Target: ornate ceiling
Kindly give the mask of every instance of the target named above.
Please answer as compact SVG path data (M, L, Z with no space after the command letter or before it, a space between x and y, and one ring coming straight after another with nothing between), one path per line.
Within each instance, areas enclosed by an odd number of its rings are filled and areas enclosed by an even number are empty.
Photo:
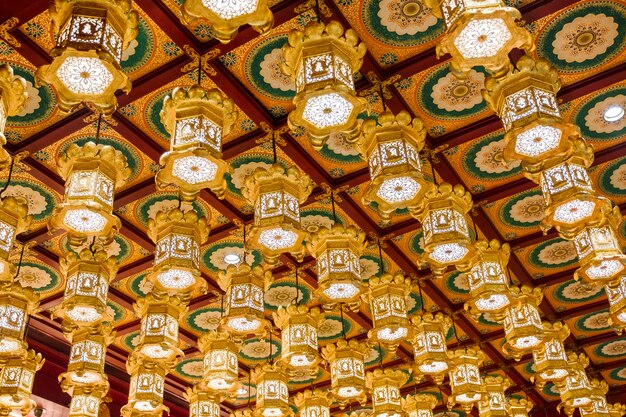
M198 54L203 55L203 86L216 86L235 101L240 113L232 133L225 138L224 157L233 167L223 201L204 189L194 208L210 217L211 233L202 251L202 271L210 292L193 300L180 328L185 358L167 378L165 402L176 416L186 414L182 391L202 376L202 363L195 339L219 322L221 291L216 282L218 270L225 268L224 255L243 246L239 224L252 222L252 208L240 194L244 177L256 168L272 165L272 145L265 140L276 130L286 142L278 148L278 159L301 167L317 184L302 210L302 223L309 232L333 222L329 199L320 199L322 182L341 192L337 212L338 220L386 238L383 254L386 269L424 278L421 295L416 286L411 296L410 314L423 309L454 312L459 341L450 332L449 346L478 343L487 355L486 370L507 375L512 382L511 394L528 396L540 416L559 402L558 393L549 385L538 391L530 381L533 372L530 354L517 362L501 351L504 335L501 326L485 317L476 322L462 310L469 290L466 278L456 271L434 280L427 269L419 270L414 259L422 252L420 224L407 213L385 220L360 201L369 177L367 165L350 144L333 137L318 153L300 132L292 132L285 126L295 88L279 69L280 51L290 29L303 27L315 17L315 1L270 0L276 27L263 37L247 26L226 46L212 39L210 28L201 24L188 28L179 22L181 0L134 0L140 16L139 35L124 52L122 66L134 84L129 94L118 95L119 107L110 123L103 124L100 141L123 152L132 171L130 180L115 195L115 210L123 225L110 250L121 266L108 297L118 335L108 351L113 416L126 401L128 378L123 365L138 339L139 321L133 312L132 303L146 292L144 277L152 264L154 245L146 233L148 218L162 208L178 204L177 194L156 191L154 177L160 156L170 145L159 115L164 97L175 87L196 83ZM586 373L607 380L610 401L626 400L626 337L618 337L607 324L608 304L603 290L590 289L572 279L578 261L573 245L553 231L544 236L538 227L543 214L541 191L521 174L520 165L502 163L503 125L480 96L486 73L477 68L463 82L452 75L446 57L437 59L434 49L444 29L442 21L424 11L419 0L319 0L323 21L337 20L355 29L368 48L356 87L370 103L374 113L382 112L381 93L393 113L404 109L423 119L428 131L427 144L437 179L463 184L472 193L475 207L472 212L480 237L508 242L513 250L509 264L514 281L542 287L545 297L539 308L546 319L566 321L572 332L565 344L568 349L587 353L591 362ZM29 100L20 115L8 119L6 132L10 154L28 151L23 167L16 170L5 194L25 196L34 219L29 231L18 237L21 242L36 242L21 264L19 280L41 294L41 312L30 320L28 343L48 359L35 384L34 394L63 404L69 401L55 380L65 368L69 349L59 323L50 317L63 298L64 280L58 269L58 256L70 248L63 233L48 234L47 221L64 193L64 181L56 174L55 159L71 143L81 144L95 137L96 121L88 107L63 116L57 109L54 89L34 86L34 69L51 61L47 53L53 46L46 0L23 2L3 1L0 7L0 61L7 62L28 82ZM510 0L506 3L519 8L537 46L537 55L548 59L561 75L560 107L565 119L577 125L595 150L595 161L590 171L599 192L626 210L626 119L609 125L601 113L611 102L626 105L626 1ZM371 324L369 309L365 302L357 313L326 313L319 336L321 346L340 337L343 323L348 337L364 339ZM294 300L296 289L292 257L284 254L273 271L276 281L264 295L267 315ZM241 349L241 379L247 380L248 370L267 359L270 340L248 339ZM367 354L366 365L373 366L380 362L397 364L412 361L412 347L404 342L395 354L374 348ZM361 261L365 280L381 271L377 246L371 243ZM313 270L304 270L299 278L300 302L309 301L317 283ZM292 378L290 388L296 391L313 383L321 387L329 385L329 374L321 369L317 378ZM245 383L236 401L222 402L224 413L246 406L249 391L254 402L255 387ZM418 389L440 394L433 384L408 381L404 393ZM280 354L280 340L271 340L272 355ZM621 243L626 246L626 222L619 227ZM261 254L252 252L253 263L261 263Z

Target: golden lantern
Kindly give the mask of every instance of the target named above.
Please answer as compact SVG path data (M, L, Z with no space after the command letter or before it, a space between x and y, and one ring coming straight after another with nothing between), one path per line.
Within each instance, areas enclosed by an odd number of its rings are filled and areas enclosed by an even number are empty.
M481 66L496 76L503 76L511 66L508 54L515 48L531 53L535 48L533 40L529 31L517 23L521 18L520 12L515 8L506 6L503 0L488 0L484 1L464 0L427 0L428 7L439 17L443 17L446 27L446 33L437 45L437 55L440 57L448 53L452 56L451 67L456 76L462 77L474 67Z
M534 362L535 374L532 379L539 389L544 387L547 382L556 382L561 381L570 374L570 368L568 362L568 358L563 343L570 335L570 331L568 325L558 321L552 323L543 321L544 340L538 349L534 349L532 353Z
M452 321L450 317L440 312L435 314L426 312L419 316L413 317L412 322L415 327L415 337L413 341L415 362L417 369L417 374L430 375L437 384L441 384L449 369L446 336L452 325Z
M100 386L87 386L85 387L79 387L75 388L70 401L68 417L100 417L100 409L102 402L107 390Z
M264 289L271 279L271 272L265 271L259 265L253 268L244 262L237 265L229 265L225 272L221 271L218 276L220 286L225 292L225 314L222 320L222 325L233 336L237 338L244 337L249 334L263 332L266 325L264 313Z
M0 199L0 281L11 281L15 273L15 266L9 260L10 253L12 249L17 235L27 230L32 220L33 216L28 214L28 206L24 200L20 198L16 198L8 196Z
M607 402L605 397L599 397L592 401L590 406L586 407L579 407L580 417L610 417L610 414Z
M426 131L421 119L417 118L412 119L408 112L402 111L395 116L386 111L379 115L377 121L370 119L366 120L362 126L363 135L360 147L368 162L371 180L368 185L363 198L363 204L368 205L374 203L377 211L383 219L389 219L396 210L408 208L415 210L419 206L425 194L433 187L433 183L424 179L419 153L424 147Z
M317 329L320 317L318 309L310 309L304 305L291 305L285 307L280 307L274 315L274 321L276 325L281 331L282 350L280 359L288 373L303 370L312 375L317 375L318 370L317 366L320 360L318 349Z
M30 399L34 382L35 374L43 366L44 360L41 355L32 350L28 350L21 355L11 358L5 363L0 371L0 407L6 409L20 409L24 416L28 414L36 405L34 401Z
M483 395L478 404L479 414L482 417L510 417L507 408L507 402L505 394L505 390L510 387L510 383L508 379L498 375L492 376L487 375L483 379Z
M220 417L220 400L219 396L201 389L197 386L194 386L190 388L188 387L183 395L189 404L189 417Z
M216 88L208 90L199 85L189 87L177 87L165 98L160 115L162 123L170 134L170 150L161 156L160 163L163 167L156 175L157 186L164 187L173 184L179 187L181 198L186 201L193 201L202 189L209 188L222 199L226 188L225 174L231 169L222 158L222 149L223 137L229 133L238 115L232 100L226 97Z
M120 66L123 52L138 33L139 16L132 8L132 2L128 0L54 0L50 3L49 12L53 23L56 45L49 54L53 59L51 64L40 67L36 73L37 83L53 85L57 93L57 105L62 112L68 113L77 107L81 102L90 102L100 111L106 114L112 114L117 109L116 91L121 90L127 93L131 90L131 82Z
M113 340L114 334L110 325L100 326L82 327L74 331L71 335L71 347L67 372L60 376L62 389L73 396L77 395L77 387L101 387L105 394L108 390L108 383L104 368L105 368L106 353L107 347Z
M209 232L207 217L201 216L193 209L184 212L179 208L173 208L168 210L159 211L154 218L148 220L148 234L155 243L155 250L153 271L148 278L154 285L153 292L167 294L172 296L177 295L184 299L188 298L193 291L202 292L206 287L206 283L200 275L200 247L207 239Z
M24 340L26 327L29 315L35 312L39 303L39 297L35 294L31 288L26 288L17 283L12 283L8 281L0 281L0 359L4 360L11 357L23 355L27 349L27 345Z
M449 374L451 393L448 399L448 407L451 408L458 403L466 413L470 412L474 405L478 403L482 397L482 383L479 369L483 362L484 358L484 353L480 350L472 348L466 348L462 349L458 349L449 353L451 365Z
M186 306L178 297L158 297L149 293L146 297L138 299L135 305L136 316L141 317L141 323L139 341L136 351L147 360L157 362L170 362L184 355L179 348L178 332L179 334L179 320L186 312Z
M413 395L408 395L405 397L401 398L402 407L408 417L433 417L433 410L439 401L436 395L425 393L417 393Z
M507 243L501 244L495 240L488 241L480 240L475 243L476 251L467 264L457 269L465 271L470 289L470 299L466 302L464 307L475 319L484 313L490 313L498 322L503 319L504 311L512 303L512 297L509 288L509 278L506 273L510 252L510 247Z
M234 39L238 32L240 26L248 24L261 34L268 32L273 26L274 22L274 18L268 4L268 0L239 0L235 2L225 2L217 0L186 0L181 7L183 24L189 25L197 21L206 22L211 26L211 32L212 36L224 44L229 42Z
M6 138L4 134L7 118L19 114L23 107L28 97L28 93L26 90L26 82L22 77L14 75L13 69L7 62L0 65L0 171L4 170L11 162L11 157L8 153L2 146L6 145Z
M203 381L207 388L215 392L226 393L235 389L238 383L238 356L239 348L234 342L230 340L229 334L225 331L219 330L210 330L198 340L198 347L204 355L203 364L204 369L203 374L204 376Z
M389 349L395 351L402 340L411 340L413 336L413 329L407 317L407 308L406 299L410 293L411 285L410 279L403 276L402 274L392 275L388 273L384 273L379 276L375 276L370 279L368 283L369 289L369 297L373 328L368 333L368 338L373 342L380 343Z
M621 417L625 415L626 413L626 405L624 405L619 403L616 403L612 404L608 404L609 416L612 417Z
M453 186L447 183L443 183L426 194L418 218L422 225L424 237L424 249L425 253L422 257L421 262L428 263L434 275L442 275L448 266L467 263L474 251L468 225L467 213L472 209L472 201L471 194L460 185Z
M608 322L617 333L621 334L626 327L626 275L623 275L618 281L604 286L610 306Z
M376 369L367 373L366 380L366 384L371 393L373 408L373 417L401 417L404 415L401 402L401 396L400 389L405 384L408 379L408 374L399 369Z
M294 401L299 413L300 417L330 417L330 405L329 392L318 389L310 390L309 389L296 393L294 397Z
M335 400L342 408L354 400L358 400L363 406L367 400L365 387L364 356L366 345L356 340L339 339L336 343L328 345L322 348L322 355L326 361L330 364L331 378L331 389L334 396Z
M255 409L252 416L259 417L277 417L288 416L293 414L289 404L289 397L286 374L284 370L280 364L266 363L253 369L253 377L255 381L257 392Z
M585 357L583 361L575 361L570 362L570 375L566 377L564 381L557 383L556 386L560 393L561 401L557 409L563 409L568 416L572 415L575 408L591 406L592 402L605 395L608 391L608 387L605 381L589 380L585 372L584 367L588 362ZM576 359L575 354L571 359Z
M301 229L300 218L300 205L306 201L312 191L313 185L309 177L294 166L286 168L275 162L270 168L259 168L246 178L242 194L255 207L254 223L249 236L251 246L259 249L263 255L265 262L274 266L282 253L289 253L299 261L303 259L306 253L306 249L303 243L307 236L306 232Z
M513 303L505 310L503 322L505 333L505 342L503 346L503 352L511 356L516 360L520 360L523 355L531 353L543 343L544 337L543 325L541 319L538 307L543 298L543 293L541 288L534 288L524 285L520 287L511 287L511 294L513 297Z
M356 140L359 132L358 115L367 109L366 101L356 95L354 84L354 76L360 69L366 50L366 45L359 41L356 31L349 29L345 31L340 22L332 21L326 25L321 22L312 21L302 30L292 30L282 50L284 60L281 64L282 71L292 79L296 87L296 94L293 101L296 107L289 115L288 121L291 128L302 127L307 133L314 149L320 150L323 146L331 133L342 134L350 141Z
M321 228L313 234L307 244L309 251L316 259L318 286L316 293L325 309L330 308L340 303L359 305L363 285L361 275L360 257L365 249L365 233L351 225L346 227L339 223L334 223L331 228Z
M115 188L120 186L129 178L131 171L123 154L108 145L99 145L93 142L88 142L81 146L71 143L65 152L60 153L57 162L59 174L65 181L65 190L63 202L56 206L52 217L49 223L49 230L64 229L68 231L68 238L70 245L79 246L89 237L94 236L110 236L112 231L120 228L120 219L112 213Z
M148 414L153 415L160 415L165 410L169 415L169 408L163 405L164 382L167 371L167 367L157 362L148 362L139 360L134 356L130 356L127 365L127 370L130 375L130 382L128 403L122 407L121 414L125 417Z
M527 400L523 398L509 398L507 404L507 409L510 417L528 417L528 413L532 410L533 404Z
M106 312L107 306L107 296L110 282L116 275L118 266L114 257L110 257L101 247L94 247L95 250L83 249L78 255L72 252L66 253L65 258L61 258L60 264L62 272L67 278L63 302L60 308L54 312L54 316L63 318L64 326L68 329L78 326L91 326L111 319Z

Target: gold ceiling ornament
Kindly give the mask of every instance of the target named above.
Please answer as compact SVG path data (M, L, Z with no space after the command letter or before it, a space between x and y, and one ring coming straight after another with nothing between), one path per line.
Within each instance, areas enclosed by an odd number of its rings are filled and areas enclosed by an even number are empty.
M209 392L197 386L187 387L186 391L183 395L189 404L189 417L220 417L220 397L214 393Z
M510 417L528 417L528 413L532 410L533 404L528 400L524 398L518 398L510 397L507 402L507 409Z
M443 17L446 28L446 33L436 46L438 58L448 53L452 56L451 69L455 75L463 79L473 67L481 66L494 75L499 77L505 74L511 66L508 54L514 49L521 49L530 55L535 49L534 41L530 33L523 25L521 21L521 13L515 8L506 6L503 0L487 0L483 1L467 0L427 0L426 4L437 17Z
M542 322L538 307L543 298L543 292L541 288L524 285L520 287L515 286L510 289L513 300L510 306L505 310L503 322L505 334L505 342L502 348L506 354L512 356L515 360L519 361L523 355L530 353L539 348L543 344L545 336Z
M27 84L23 77L14 75L13 69L7 62L0 64L0 171L4 170L10 163L11 157L8 153L2 146L6 145L6 138L4 134L6 123L8 117L18 115L22 109L28 97L28 93L26 89Z
M509 287L510 278L507 274L510 251L510 246L506 243L502 244L496 240L480 240L475 243L476 250L466 265L458 265L457 269L465 273L470 290L470 297L463 307L476 319L483 313L490 313L496 321L501 322L504 317L504 310L513 302Z
M417 262L420 264L428 264L434 275L441 276L446 270L448 266L466 263L471 258L475 249L472 243L472 239L468 225L469 221L467 213L471 210L473 204L471 194L460 185L453 186L448 183L443 183L427 192L421 206L418 211L417 219L422 225L424 240L424 253Z
M217 88L207 89L197 84L189 87L177 87L164 100L160 115L161 121L170 135L170 150L162 155L159 162L162 168L156 175L156 182L160 189L172 184L178 187L181 197L184 201L193 201L204 187L212 190L219 198L223 198L226 187L224 175L230 171L230 167L222 158L222 149L223 139L230 131L238 116L233 100L227 97Z
M33 385L36 372L41 369L45 361L40 354L32 350L27 350L20 355L9 359L3 366L0 372L0 409L19 409L24 417L36 406L35 401L31 400Z
M371 393L373 409L373 417L404 417L401 401L401 388L407 381L410 375L410 370L405 371L400 368L384 368L381 364L381 368L377 368L371 371L366 374L366 385Z
M572 417L573 413L576 408L585 408L589 409L594 401L605 398L605 396L608 391L608 386L606 382L594 378L590 380L586 374L582 365L578 363L572 363L572 375L566 377L565 382L556 385L561 397L561 402L557 407L558 412L563 410L567 416Z
M314 389L307 389L303 391L296 393L294 397L294 401L295 405L299 411L299 417L330 417L330 393L328 390Z
M255 408L253 412L253 417L281 417L294 415L289 405L289 396L286 373L281 364L269 362L252 369L252 376L256 385L256 401Z
M408 312L406 301L411 289L411 279L401 274L394 275L387 273L383 273L379 276L374 276L370 278L368 283L369 291L368 295L372 317L372 328L368 333L368 337L372 342L381 344L394 353L401 341L413 339L413 329L407 316Z
M365 249L366 245L364 232L352 225L345 226L340 223L336 222L329 228L324 227L312 234L307 244L310 253L316 260L316 266L318 281L318 286L315 293L319 298L324 309L331 309L338 304L346 304L352 308L360 305L360 298L363 288L361 273L360 257Z
M154 264L152 273L148 275L148 280L153 283L152 293L165 294L172 296L177 296L184 300L189 299L192 295L206 292L206 281L201 277L200 268L200 247L207 240L209 233L208 217L199 215L194 208L184 211L180 208L175 207L157 212L155 216L148 220L148 234L155 244Z
M35 313L39 305L39 296L30 288L24 287L17 282L2 280L0 283L0 366L6 359L17 356L23 355L27 350L28 346L25 340L25 332L29 315Z
M620 277L620 279L613 283L605 285L604 288L610 305L608 322L617 334L621 334L626 328L626 274Z
M70 401L68 417L99 417L101 408L103 405L103 398L108 390L108 386L107 388L100 386L83 386L79 387L76 387Z
M272 278L271 271L264 271L261 266L252 267L246 263L242 263L235 265L229 265L226 271L220 271L218 275L218 283L225 292L225 311L220 324L237 340L241 340L249 334L262 334L266 331L267 322L264 315L264 290L270 283Z
M238 33L239 27L247 24L261 34L267 33L274 26L274 17L268 5L268 0L240 0L233 2L225 2L218 0L186 0L181 8L182 15L181 20L185 25L190 25L196 22L207 22L211 27L211 33L214 38L225 44L233 40Z
M64 330L67 334L77 327L92 326L112 319L107 312L107 297L110 283L114 278L117 272L118 266L114 256L110 257L103 247L94 244L93 247L83 249L77 254L73 252L67 252L64 257L60 257L60 268L62 273L66 278L66 283L63 301L59 309L54 311L53 316L62 318Z
M218 329L216 330L210 330L198 339L198 348L204 354L203 363L203 381L200 386L214 392L218 392L223 395L233 392L239 384L238 379L238 355L240 347L230 339L229 333L223 330Z
M293 102L296 107L289 113L288 122L292 130L301 127L306 131L314 149L320 150L331 134L341 134L350 142L357 140L360 128L356 117L364 111L369 112L367 101L355 94L354 77L361 67L366 50L366 45L360 41L356 32L350 28L344 31L343 25L336 21L332 21L327 24L317 21L312 21L302 30L293 30L289 33L288 41L282 48L283 60L280 65L281 70L295 83L296 93Z
M450 317L440 312L434 313L424 312L420 315L416 316L411 319L412 323L415 327L415 337L413 340L415 365L416 369L415 373L419 375L430 375L437 384L441 384L449 369L449 360L447 346L446 336L453 324Z
M38 84L51 84L57 93L57 104L60 111L68 114L83 102L90 102L102 113L111 114L117 109L117 100L115 94L119 89L127 93L131 90L131 82L120 66L123 52L138 34L139 15L132 7L132 0L53 0L50 4L49 10L57 46L49 52L53 63L40 67L34 76Z
M608 404L609 416L610 417L621 417L625 415L626 413L626 405L618 403L613 403L615 404Z
M322 348L322 357L330 364L331 382L331 390L334 396L334 400L342 409L348 404L355 400L359 401L363 406L366 402L367 398L365 382L364 361L364 356L367 346L355 339L347 340L343 338Z
M433 417L433 410L440 401L436 395L428 393L414 393L416 394L404 396L401 400L402 408L408 417Z
M136 315L141 318L141 323L139 339L135 352L145 360L167 364L175 362L184 355L179 346L179 321L187 312L186 304L177 297L173 296L160 296L150 293L145 297L139 298L134 306Z
M481 400L483 391L480 370L485 357L483 352L476 348L462 348L449 352L450 363L451 363L449 374L451 393L448 398L448 408L452 408L455 404L459 404L467 414L469 413L476 404Z
M26 201L22 198L16 198L12 196L8 196L3 198L0 197L0 282L11 281L16 273L14 264L8 260L17 235L27 230L33 218L32 214L28 214L29 209Z
M554 382L563 381L570 373L569 361L563 344L570 334L570 330L567 324L559 321L550 323L550 322L543 321L544 340L538 349L534 349L532 353L533 357L535 374L531 379L536 385L540 389L544 387L547 382Z
M286 307L279 307L277 311L273 314L275 324L281 331L281 338L282 343L280 361L284 366L288 374L290 374L295 371L303 371L311 375L317 375L320 359L318 349L318 340L317 336L319 323L321 318L319 309L316 308L310 309L305 305L291 304Z
M423 149L425 142L426 130L420 118L412 118L408 112L402 111L395 116L387 110L379 115L377 121L368 118L362 125L362 134L359 146L368 163L371 180L368 185L363 198L363 203L367 206L372 205L383 219L389 219L396 210L408 208L412 211L414 216L418 216L417 210L425 194L433 188L433 183L424 177L419 153Z
M504 392L511 386L510 381L505 377L498 375L488 375L482 378L483 390L483 394L481 399L478 404L479 413L480 417L510 417L507 407L507 400Z
M59 174L65 181L65 190L63 202L55 207L52 217L49 222L50 231L65 229L68 233L68 242L75 247L80 246L90 237L104 237L111 238L112 231L120 229L121 225L119 218L112 213L115 188L124 184L131 175L131 170L127 163L126 157L119 151L108 145L101 145L96 142L90 141L81 146L74 143L70 144L65 152L60 153L57 159L57 166Z
M130 382L128 403L121 408L121 415L125 417L132 417L144 415L160 416L165 410L169 415L169 408L163 404L164 384L168 368L166 365L156 362L146 361L139 359L135 355L131 355L126 363L127 371L130 375Z
M273 165L268 168L258 168L245 179L245 184L241 191L243 195L254 208L254 224L250 230L249 239L250 246L258 250L263 254L265 262L270 265L275 265L280 255L284 253L289 253L301 262L306 254L306 249L304 243L308 235L301 227L300 207L308 198L313 188L313 184L309 176L295 166L286 167L276 162L276 157Z

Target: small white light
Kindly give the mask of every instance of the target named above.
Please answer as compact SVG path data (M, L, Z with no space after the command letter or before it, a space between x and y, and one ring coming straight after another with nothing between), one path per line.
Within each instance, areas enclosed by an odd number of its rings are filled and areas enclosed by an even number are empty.
M618 105L610 105L604 112L603 114L603 118L608 122L616 122L620 120L624 117L625 112L624 108Z
M224 256L224 262L231 265L235 265L240 263L241 262L241 258L238 254L234 253L229 253Z

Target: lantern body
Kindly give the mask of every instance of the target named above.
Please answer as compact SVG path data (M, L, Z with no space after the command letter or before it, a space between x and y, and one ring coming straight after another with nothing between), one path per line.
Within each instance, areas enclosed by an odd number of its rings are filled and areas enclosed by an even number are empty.
M446 336L452 324L451 318L440 313L435 314L429 313L425 313L420 316L414 317L412 321L415 326L415 338L413 341L415 361L418 373L431 376L437 384L441 384L449 368L448 361L448 353L446 341Z
M23 287L16 283L10 284L4 281L0 283L0 358L6 358L23 355L27 348L24 338L28 315L34 312L38 304L38 297L31 289Z
M570 374L570 368L568 364L568 360L563 343L570 334L569 328L561 322L553 322L555 323L544 322L544 342L539 348L532 351L535 369L534 383L541 388L549 381L554 382L561 381Z
M520 287L512 287L511 292L515 301L505 310L503 323L505 332L505 343L503 346L503 351L518 360L525 354L530 353L542 343L544 339L543 327L537 305L538 306L541 302L543 295L541 288L533 288L526 286Z
M626 269L626 258L621 251L615 231L615 222L609 220L604 225L584 227L574 238L574 242L578 255L580 266L574 275L576 279L579 279L588 284L595 285L612 282L618 276Z
M609 312L610 314L608 322L619 335L626 326L626 275L620 278L617 282L604 286L610 306Z
M480 375L480 367L483 361L484 355L482 351L469 348L467 349L459 349L451 353L450 358L452 363L449 372L451 390L451 394L448 399L448 405L451 409L457 402L468 414L476 403L478 403L482 397L482 387Z
M219 331L210 331L201 338L198 342L200 350L204 353L204 380L207 388L217 392L227 392L232 390L236 387L238 379L238 359L237 355L239 350L238 346L230 340L227 332Z
M10 116L14 116L20 113L28 97L27 86L26 81L21 77L15 75L12 67L7 62L0 65L0 169L3 170L10 164L11 158L6 150L2 146L6 144L6 138L4 134L7 118Z
M604 397L599 397L591 402L591 405L587 407L580 407L579 409L581 417L610 417L610 414L609 410L608 405Z
M182 356L182 353L178 347L179 343L178 337L179 325L179 318L185 313L185 306L175 297L167 297L158 299L150 295L138 301L135 307L137 315L141 318L141 324L139 342L137 347L137 351L148 360L168 362L178 356Z
M401 398L402 407L408 417L433 417L433 410L439 401L435 395L426 393L417 393L413 395L408 395L405 397Z
M296 393L294 400L295 404L299 411L300 417L330 417L330 404L328 391L323 391L318 389L310 390L307 389L302 392Z
M32 350L28 350L21 355L13 357L7 360L0 372L0 405L2 408L15 409L20 408L24 416L36 405L30 398L33 386L35 374L43 365L43 360L41 354L37 354Z
M328 345L323 348L322 354L325 360L330 363L331 379L331 389L335 397L336 402L343 406L356 399L363 403L366 401L364 363L364 359L365 345L362 344L355 340L346 341L345 339L340 339L334 344Z
M98 326L89 328L82 327L73 332L71 336L72 342L67 370L62 376L61 387L73 397L80 394L80 389L86 387L102 387L102 391L105 393L108 389L107 377L104 370L105 365L107 345L112 342L111 327ZM90 402L86 398L85 402Z
M407 317L407 311L406 298L409 294L411 285L410 280L399 274L395 276L385 273L378 277L372 277L369 281L369 289L370 307L372 315L373 328L368 335L374 342L378 342L384 345L393 351L397 348L401 340L410 340L413 336L412 328Z
M134 414L140 413L153 413L157 414L169 409L163 405L163 397L165 376L167 372L163 366L155 363L145 363L131 359L127 364L127 369L131 375L128 402L122 409L122 415L130 417Z
M584 408L588 409L592 406L593 402L601 399L605 396L608 389L606 382L595 379L590 381L587 376L581 363L572 363L572 372L569 376L565 378L565 382L556 385L560 393L561 402L556 409L563 409L567 415L571 415L575 408Z
M254 377L257 389L256 404L253 415L257 417L279 417L292 414L288 403L289 397L286 375L280 365L267 363L255 369Z
M281 329L282 344L281 361L285 367L288 373L295 371L304 371L312 375L317 375L318 371L317 366L319 362L317 331L319 316L319 310L316 309L310 310L305 306L297 305L290 305L286 308L279 308L274 317L276 325Z
M367 374L367 385L371 393L373 408L373 417L401 417L403 413L401 402L400 388L407 382L408 375L400 369L377 369Z
M28 207L24 199L8 196L0 199L0 281L11 280L15 273L15 268L12 263L8 260L15 241L15 237L26 230L32 220L32 215L28 215ZM0 75L1 73L1 65L0 67Z
M72 395L69 407L69 417L98 417L102 400L102 393L96 392L86 392Z
M501 376L485 376L483 379L483 387L484 393L482 399L478 402L479 415L482 417L509 417L507 406L507 400L505 394L505 390L510 386L510 382L505 378Z
M197 385L187 389L184 395L189 404L189 417L220 417L220 400L219 396L201 389Z

